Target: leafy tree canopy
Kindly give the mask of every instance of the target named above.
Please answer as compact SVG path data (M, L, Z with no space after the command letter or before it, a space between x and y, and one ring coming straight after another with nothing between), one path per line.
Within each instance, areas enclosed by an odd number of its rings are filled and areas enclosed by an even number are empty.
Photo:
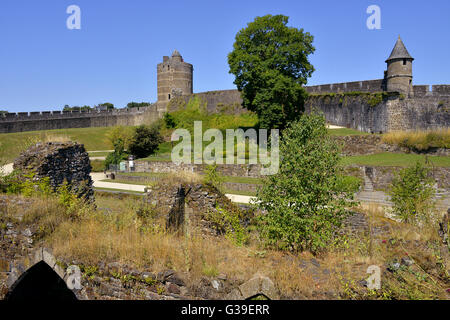
M136 102L131 102L127 104L127 108L133 108L142 107L146 107L151 105L151 103L147 102L142 102L140 103Z
M236 36L232 52L227 55L231 73L235 75L235 83L243 98L243 106L249 110L254 111L258 114L262 128L284 128L288 122L299 118L302 111L307 94L303 87L314 70L308 59L308 55L313 53L315 49L312 45L313 36L301 29L287 26L288 17L283 15L267 15L262 17L258 17L245 28L239 31Z

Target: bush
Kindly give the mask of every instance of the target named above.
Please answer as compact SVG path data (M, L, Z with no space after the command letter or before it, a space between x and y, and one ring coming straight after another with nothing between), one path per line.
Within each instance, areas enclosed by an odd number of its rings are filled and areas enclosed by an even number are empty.
M158 148L159 144L163 142L163 139L159 131L160 127L155 125L151 126L142 125L135 128L135 129L129 148L129 152L138 158L144 158L149 156L155 153Z
M393 203L392 212L404 222L411 223L420 222L418 221L427 222L430 220L432 210L434 206L433 196L434 192L433 186L434 180L428 177L429 173L429 169L425 167L418 161L415 166L403 169L394 177L389 194Z
M164 123L166 128L171 129L176 127L176 121L174 116L169 113L165 113L163 119Z
M221 176L219 172L217 172L217 164L213 164L215 165L206 165L205 170L204 183L212 186L222 192L223 190L223 185L224 179L222 175Z
M425 131L399 131L387 133L382 136L383 142L394 145L397 145L401 147L405 147L411 150L420 151L426 151L432 148L450 148L450 128L444 128L442 129L431 130Z
M111 164L112 165L118 165L121 161L126 160L128 156L126 152L125 154L124 148L124 144L123 139L119 138L115 141L114 146L114 152L110 153L106 158L104 164L106 170L108 170Z
M209 212L207 219L212 222L214 226L219 233L224 233L226 238L231 241L236 245L241 246L246 244L249 240L249 236L247 230L241 225L240 216L239 212L232 210L228 210L224 208L217 206L215 211Z
M335 235L336 230L348 213L346 208L356 204L352 201L354 193L342 189L342 169L339 165L340 155L338 146L334 140L329 137L323 115L312 114L308 115L304 114L299 121L293 123L284 131L280 146L280 155L282 159L278 173L263 179L263 185L258 191L256 205L265 212L259 219L259 225L260 235L267 245L272 246L285 250L309 250L316 252L326 248Z

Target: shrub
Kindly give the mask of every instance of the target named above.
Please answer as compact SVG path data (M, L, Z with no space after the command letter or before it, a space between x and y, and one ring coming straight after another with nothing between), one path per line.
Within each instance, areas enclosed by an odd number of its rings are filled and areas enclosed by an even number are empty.
M132 139L133 133L133 127L117 126L112 129L108 134L108 138L111 143L111 145L115 148L119 140L121 140L123 144L123 150L127 150Z
M109 169L110 165L116 165L120 163L123 160L127 159L127 153L125 153L124 148L124 143L122 139L118 138L114 143L114 152L110 153L106 158L104 163L105 169Z
M217 231L224 233L226 238L231 241L236 245L241 246L247 243L249 238L248 233L245 228L241 225L239 211L229 210L217 206L215 211L211 211L208 215L208 220L213 223Z
M434 202L432 198L434 193L433 186L434 180L428 177L429 169L425 167L418 161L415 166L403 169L394 177L389 193L393 205L392 210L394 214L404 222L411 223L422 221L428 222L431 216L431 212L434 207Z
M424 131L398 131L387 133L382 136L382 141L389 144L393 145L397 145L401 147L405 147L411 150L420 151L426 151L432 148L450 148L450 128L443 128L439 129Z
M224 180L223 176L217 171L217 164L213 164L215 165L206 165L205 170L204 183L212 186L221 191L222 191L223 184Z
M165 113L163 119L165 126L165 127L169 129L177 127L176 126L176 121L174 116L169 113Z
M158 148L159 144L163 142L163 139L159 131L160 127L155 125L151 126L141 125L142 126L136 127L129 148L129 152L134 155L138 158L144 158L149 156L155 153Z
M353 193L341 189L341 178L342 170L339 166L340 158L338 144L328 136L324 115L313 114L309 115L304 114L299 121L293 123L284 131L280 146L280 155L282 159L278 173L264 178L262 187L258 189L256 205L266 212L259 217L259 228L262 239L269 245L285 250L303 250L308 249L314 252L320 251L327 246L334 236L336 228L340 227L343 220L347 215L346 207L353 205Z

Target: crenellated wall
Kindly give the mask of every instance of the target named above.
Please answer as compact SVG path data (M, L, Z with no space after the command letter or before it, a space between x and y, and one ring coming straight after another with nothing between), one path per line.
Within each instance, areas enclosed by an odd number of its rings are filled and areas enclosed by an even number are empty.
M432 85L430 91L430 86L428 85L414 85L413 87L414 97L426 97L431 96L435 97L442 96L450 96L450 85Z
M106 111L90 111L86 112L64 111L25 112L0 114L0 133L6 133L45 130L72 128L104 127L120 125L129 126L139 125L145 123L151 123L161 117L161 113L156 110L156 105L148 107L127 109L118 109Z
M432 129L450 126L450 97L441 96L412 98L405 99L400 96L386 96L379 102L370 94L351 95L341 94L320 94L318 95L311 95L306 102L305 107L305 111L310 112L314 109L323 112L327 121L332 124L371 133L383 133L391 131L404 130L423 130Z
M329 84L310 86L306 86L305 88L308 93L327 93L350 92L379 92L384 91L385 85L385 79L377 79L375 80L371 80L350 82Z

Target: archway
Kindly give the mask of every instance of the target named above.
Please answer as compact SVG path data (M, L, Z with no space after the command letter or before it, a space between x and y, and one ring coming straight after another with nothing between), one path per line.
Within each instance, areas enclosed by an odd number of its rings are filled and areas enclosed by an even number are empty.
M4 300L13 301L63 301L76 301L77 299L75 295L67 286L63 279L44 261L40 261L23 273L11 287Z

